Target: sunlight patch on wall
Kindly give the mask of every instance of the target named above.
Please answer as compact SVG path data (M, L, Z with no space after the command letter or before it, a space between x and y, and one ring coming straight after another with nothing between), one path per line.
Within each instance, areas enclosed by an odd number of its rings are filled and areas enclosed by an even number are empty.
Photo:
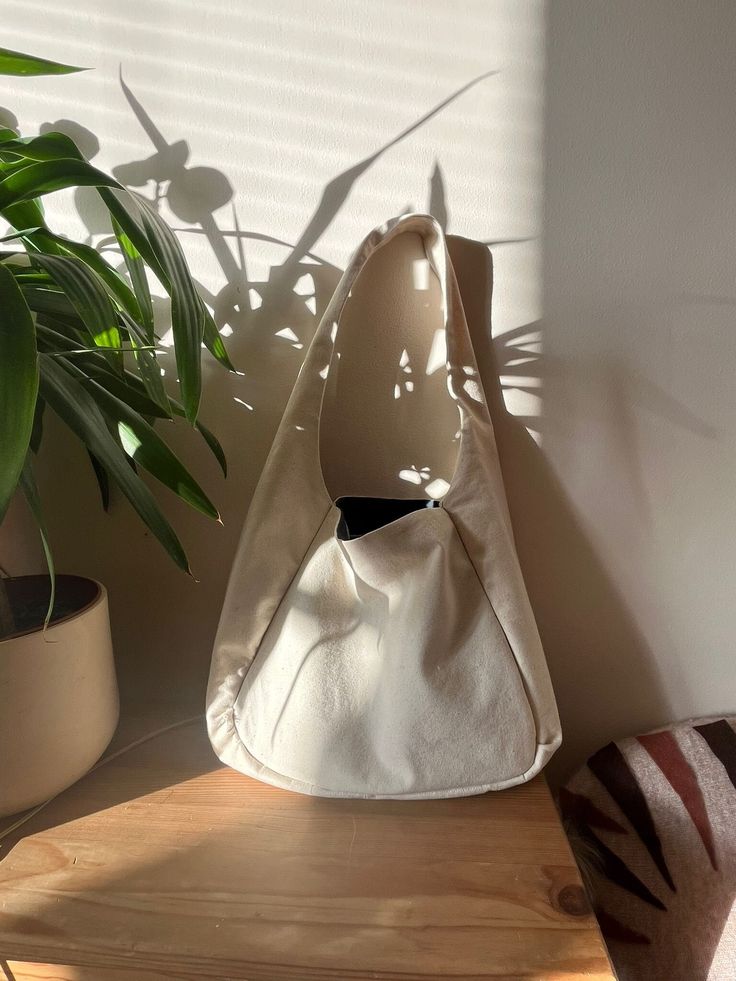
M23 20L6 23L5 45L90 66L92 71L56 79L8 79L1 101L27 135L72 123L88 134L94 165L120 175L159 209L176 230L196 278L244 377L221 380L207 394L207 419L228 438L232 411L254 407L277 420L317 323L354 248L371 228L408 209L433 213L452 233L495 244L493 320L507 405L527 422L540 411L540 389L529 383L541 345L523 329L539 320L538 235L541 221L544 4L541 0L468 0L461 16L437 0L429 0L419 18L411 5L320 0L306 8L287 0L254 0L250 3L131 0L124 9L110 0L80 0L71 8L58 8L44 0L28 0ZM51 194L46 201L52 226L92 244L111 246L94 205L94 190ZM438 331L427 365L410 365L411 352L403 352L395 384L397 398L412 397L418 377L446 369L445 337ZM431 273L427 260L414 266L414 288L426 291Z

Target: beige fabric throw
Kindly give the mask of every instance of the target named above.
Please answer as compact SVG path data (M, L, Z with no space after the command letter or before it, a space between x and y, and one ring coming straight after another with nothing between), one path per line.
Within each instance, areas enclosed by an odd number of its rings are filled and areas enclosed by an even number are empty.
M547 668L516 556L494 436L461 303L441 228L430 216L404 215L371 232L350 262L309 349L252 502L231 575L214 651L207 697L208 728L213 747L222 760L242 772L284 788L322 796L424 798L475 794L523 782L538 772L560 743L559 721ZM339 535L340 499L347 496L414 500L435 498L439 506L411 511L356 538Z

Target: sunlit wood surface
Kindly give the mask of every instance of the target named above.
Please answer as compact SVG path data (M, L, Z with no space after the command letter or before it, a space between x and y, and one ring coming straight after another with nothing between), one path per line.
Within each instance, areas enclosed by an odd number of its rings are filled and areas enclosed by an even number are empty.
M159 737L122 756L81 781L0 848L0 965L15 981L185 981L208 978L265 981L352 979L536 979L550 981L613 978L596 923L586 906L578 874L544 779L497 794L447 801L409 802L336 801L300 796L259 784L221 766L210 750L202 724L197 723ZM129 718L117 744L171 719Z

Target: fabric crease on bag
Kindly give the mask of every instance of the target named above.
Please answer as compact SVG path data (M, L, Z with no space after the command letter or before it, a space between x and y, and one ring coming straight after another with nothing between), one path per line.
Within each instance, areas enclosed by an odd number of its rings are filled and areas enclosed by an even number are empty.
M215 645L207 695L208 730L213 747L223 761L246 774L287 789L326 797L429 798L475 794L524 782L539 771L561 742L559 721L546 663L518 564L494 436L455 279L440 226L427 215L404 215L371 232L353 257L313 338L253 499L233 567Z

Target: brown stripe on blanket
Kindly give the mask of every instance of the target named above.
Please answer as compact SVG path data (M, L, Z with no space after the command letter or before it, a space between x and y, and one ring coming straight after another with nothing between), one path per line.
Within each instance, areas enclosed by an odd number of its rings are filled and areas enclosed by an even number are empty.
M695 772L683 754L672 731L663 731L637 737L638 742L643 746L681 799L702 841L714 870L718 868L711 827L701 790Z
M725 719L695 726L694 728L707 743L712 752L719 760L724 767L732 785L736 788L736 733Z
M655 863L666 883L672 891L676 889L665 860L660 840L645 797L634 774L630 770L625 758L617 745L610 743L589 758L588 766L609 793L629 821Z

